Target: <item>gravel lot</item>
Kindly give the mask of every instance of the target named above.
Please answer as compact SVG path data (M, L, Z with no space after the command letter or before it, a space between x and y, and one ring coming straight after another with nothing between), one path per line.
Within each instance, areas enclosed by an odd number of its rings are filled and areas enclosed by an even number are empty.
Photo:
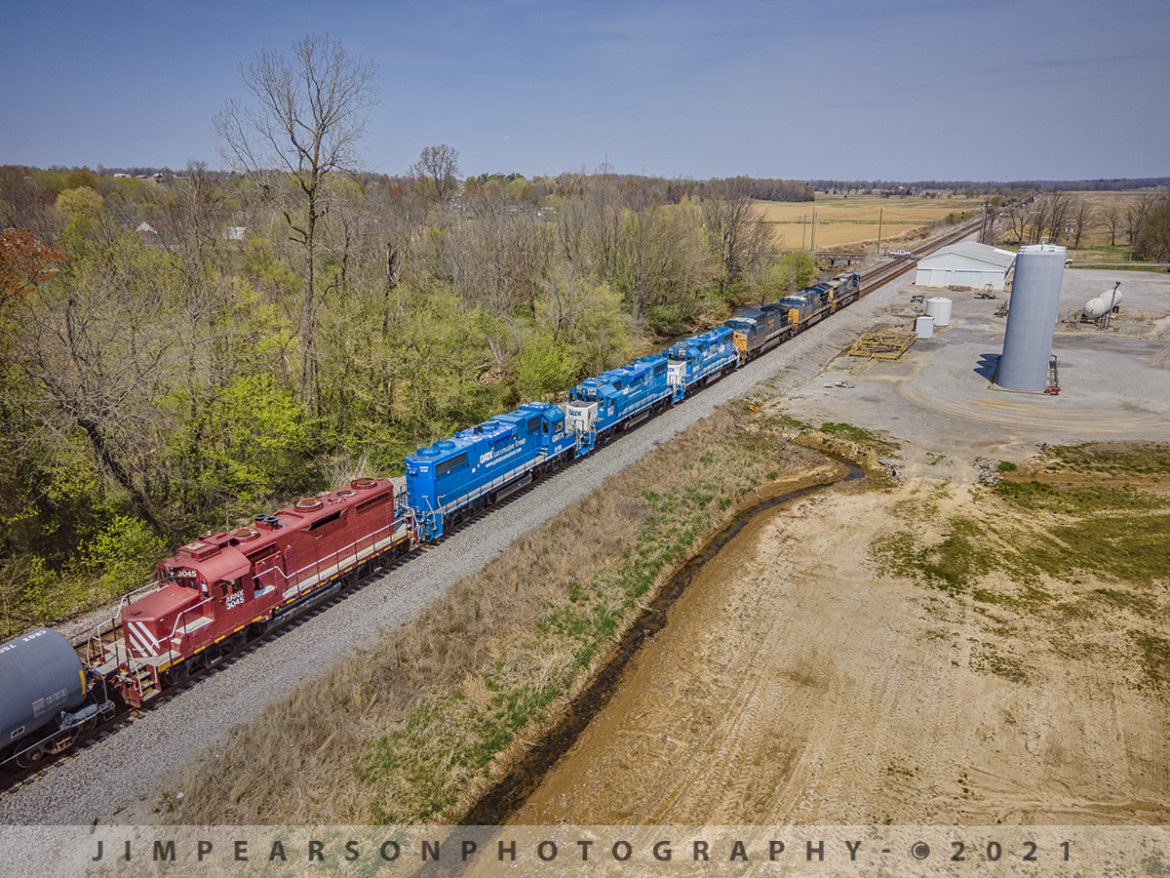
M652 448L709 414L713 409L765 382L773 389L796 387L808 380L886 310L907 278L893 281L845 310L568 470L544 482L407 563L380 576L335 605L248 654L108 738L80 752L0 798L0 824L84 824L149 819L140 803L173 788L169 781L176 770L220 746L233 726L253 718L268 705L378 638L383 631L406 623L460 578L476 572L518 538L600 486L604 479L633 463Z

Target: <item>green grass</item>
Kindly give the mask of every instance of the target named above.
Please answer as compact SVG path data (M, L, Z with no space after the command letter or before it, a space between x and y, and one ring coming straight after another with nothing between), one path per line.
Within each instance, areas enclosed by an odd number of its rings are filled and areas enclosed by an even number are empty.
M1031 512L1044 511L1067 515L1080 515L1085 516L1122 510L1152 510L1166 507L1170 502L1165 498L1124 486L1106 486L1062 487L1036 481L1024 482L1000 481L993 490L999 497L1018 510Z
M977 587L971 595L979 602L1030 611L1053 600L1038 585L1044 574L1078 583L1085 577L1120 581L1146 587L1170 577L1170 499L1124 486L1059 487L1037 482L1000 482L988 496L998 498L1030 525L1020 526L990 512L984 521L962 517L952 518L940 543L925 546L910 530L895 531L873 541L869 557L883 573L905 576L950 593L963 593L994 569L1007 573L1016 589L1006 594ZM1104 590L1096 602L1107 602L1124 593ZM1090 606L1067 606L1067 613L1094 613Z
M770 413L768 417L776 423L789 428L804 431L810 431L815 430L815 427L809 423L782 412Z
M1020 659L1013 655L1002 652L993 644L985 643L972 654L971 667L975 670L996 675L1015 682L1021 682L1025 680L1027 675Z
M640 499L652 513L616 565L604 566L589 579L569 582L562 601L548 608L523 650L495 662L482 681L490 697L476 705L464 691L422 701L388 734L366 747L354 770L369 792L371 820L381 823L449 817L464 790L465 778L486 774L494 758L510 746L521 728L545 720L550 705L567 694L598 657L612 647L623 626L662 575L684 561L695 545L723 519L712 514L713 505L726 512L734 501L759 486L777 451L776 438L736 432L699 458L694 469L702 476L673 491L645 491ZM379 790L390 777L406 780L411 792L409 806L384 799Z
M875 540L871 546L870 557L880 571L917 579L948 593L964 592L975 580L994 569L993 555L982 550L978 543L979 527L977 522L962 517L951 520L948 532L940 543L933 545L922 545L911 531L899 531Z
M1166 273L1167 269L1163 265L1137 262L1130 263L1126 262L1095 264L1075 264L1070 268L1086 270L1131 271Z
M826 422L821 425L820 432L828 436L842 439L872 448L882 454L892 454L898 450L899 444L892 440L867 429L846 423L838 422Z
M1103 473L1137 475L1170 475L1170 445L1161 443L1146 443L1116 447L1111 447L1095 443L1068 446L1054 446L1048 449L1045 459L1045 467L1050 470L1069 470L1086 473Z

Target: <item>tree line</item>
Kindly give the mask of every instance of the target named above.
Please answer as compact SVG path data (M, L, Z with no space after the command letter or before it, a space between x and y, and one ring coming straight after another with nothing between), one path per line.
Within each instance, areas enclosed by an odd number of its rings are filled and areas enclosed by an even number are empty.
M372 91L371 67L332 39L308 37L287 56L264 52L242 74L251 99L226 105L215 121L229 171L216 173L198 161L161 181L67 169L0 168L0 484L3 492L0 597L4 634L57 617L136 585L173 544L362 472L398 473L403 454L527 399L554 398L577 380L662 345L665 338L720 322L737 305L774 297L813 280L817 265L807 253L779 257L752 207L762 182L743 179L689 183L603 173L569 172L550 179L462 178L456 148L428 146L406 173L395 178L361 171L359 146ZM762 181L774 195L781 181Z
M1170 260L1170 188L1144 193L1125 202L1112 201L1102 204L1085 197L1059 190L1036 194L1033 198L1020 199L1006 203L998 212L1007 240L1014 244L1044 243L1066 244L1076 250L1087 244L1089 235L1098 234L1108 239L1109 246L1127 245L1137 258L1161 261Z

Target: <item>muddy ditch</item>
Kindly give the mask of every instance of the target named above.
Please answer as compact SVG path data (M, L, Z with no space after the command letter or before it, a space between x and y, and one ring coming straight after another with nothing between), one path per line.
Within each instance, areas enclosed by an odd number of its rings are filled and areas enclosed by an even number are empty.
M467 827L503 824L540 785L548 772L573 745L592 720L605 706L619 686L624 672L639 651L668 625L668 613L702 568L714 559L745 527L777 508L842 484L865 478L865 472L852 462L834 457L844 468L844 474L832 481L804 486L769 497L745 509L707 542L703 549L686 561L638 616L601 670L567 708L564 714L501 780L491 787L468 811L461 822Z

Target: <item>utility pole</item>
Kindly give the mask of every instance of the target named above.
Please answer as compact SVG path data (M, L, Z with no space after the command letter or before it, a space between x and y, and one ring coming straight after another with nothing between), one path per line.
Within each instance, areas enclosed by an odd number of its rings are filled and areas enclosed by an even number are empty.
M801 219L802 231L802 238L801 249L804 250L805 248L807 225L807 216L803 214Z
M880 257L881 255L882 225L884 208L879 208L879 222L877 246L877 256Z
M815 230L816 216L815 205L812 209L810 241L810 250L815 254Z

